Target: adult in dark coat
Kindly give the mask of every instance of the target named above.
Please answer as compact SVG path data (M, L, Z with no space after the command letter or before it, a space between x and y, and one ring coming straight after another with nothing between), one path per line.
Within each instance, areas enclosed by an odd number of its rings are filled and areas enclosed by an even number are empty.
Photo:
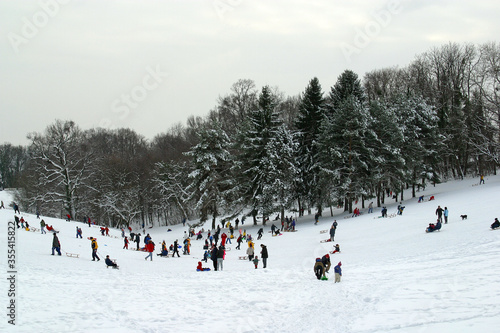
M261 244L261 256L263 264L263 268L266 268L267 264L268 252L267 247L265 245Z
M218 251L216 246L215 245L212 247L211 254L211 258L213 262L214 270L217 271L217 261Z
M135 242L137 243L137 251L139 251L140 247L140 238L141 234L139 233L140 234L136 234Z
M52 253L52 255L54 255L54 251L55 249L58 253L58 255L61 255L60 248L60 243L56 233L54 231L53 236Z
M444 211L439 205L438 208L436 210L436 214L438 217L438 219L441 223L442 221L442 216Z
M336 219L333 223L329 232L330 232L330 239L333 243L334 239L337 225Z

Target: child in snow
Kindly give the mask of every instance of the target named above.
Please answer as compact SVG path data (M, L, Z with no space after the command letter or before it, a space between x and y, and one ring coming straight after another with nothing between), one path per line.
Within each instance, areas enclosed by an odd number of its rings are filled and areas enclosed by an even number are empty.
M255 264L255 269L259 268L258 267L258 263L259 261L258 256L254 256L256 257L253 259L254 266Z
M336 244L334 247L334 252L333 250L332 254L339 252L340 254L340 249L339 244Z
M335 275L335 283L340 282L341 280L342 273L341 266L341 262L339 262L337 266L336 265L334 269Z

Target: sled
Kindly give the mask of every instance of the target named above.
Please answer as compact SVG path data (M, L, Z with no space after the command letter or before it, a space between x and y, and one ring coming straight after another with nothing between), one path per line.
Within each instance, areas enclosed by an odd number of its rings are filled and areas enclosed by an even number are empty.
M326 276L322 276L320 280L327 281L328 279Z
M327 239L325 240L321 240L320 243L332 242L331 241L331 239Z
M79 254L65 252L67 257L79 258Z
M195 270L197 271L209 271L212 269L208 268L203 268L202 270L198 269Z
M330 254L339 253L342 251L336 251L338 252L332 251L329 252Z
M388 217L388 218L392 218L397 216L397 214L395 213L391 213L393 214L389 214Z
M248 258L248 256L239 256L239 258L238 256L239 260L247 260Z
M344 219L348 219L353 217L350 215L346 216L344 216Z
M281 236L283 234L281 233L277 235L275 234L273 234L272 237L279 236Z
M39 229L34 227L30 227L30 231L34 232L38 232L41 230Z
M329 231L327 230L322 230L321 229L320 234L326 233Z
M295 232L298 230L284 230L284 232Z

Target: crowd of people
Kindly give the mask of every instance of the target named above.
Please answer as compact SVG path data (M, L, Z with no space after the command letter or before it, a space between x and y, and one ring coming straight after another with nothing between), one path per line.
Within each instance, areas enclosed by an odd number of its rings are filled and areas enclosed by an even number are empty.
M268 250L266 245L260 243L260 257L257 253L253 237L243 228L238 229L239 219L235 220L236 230L230 221L225 221L215 229L206 231L202 228L196 232L191 226L184 234L181 246L177 238L169 247L164 239L161 245L161 251L156 255L163 257L180 257L179 249L183 249L183 255L191 255L191 239L204 240L204 252L202 261L198 262L197 271L204 271L211 269L201 267L201 263L212 259L213 271L223 271L227 251L232 239L236 238L236 250L241 250L241 244L247 243L246 256L256 270L261 262L263 268L267 268ZM129 249L130 242L137 244L135 251L143 251L147 253L145 260L153 261L153 255L156 245L148 232L143 239L140 232L136 232L129 226L129 236L125 235L125 228L120 229L124 244L123 249ZM340 253L340 247L337 243L331 252L326 254L320 258L316 258L313 269L317 279L325 279L331 268L330 254ZM435 212L437 219L435 223L429 223L426 232L432 232L440 230L443 223L447 225L449 214L448 208L438 205ZM41 219L40 224L40 234L46 234L46 229L53 234L52 245L52 255L61 255L61 244L58 237L58 231ZM282 231L295 231L296 222L294 218L285 217L281 222L281 229L273 223L270 228L272 236L280 235ZM92 261L100 261L97 239L93 237L89 237L92 254ZM18 228L33 230L23 216L14 215L15 222ZM335 219L329 230L329 242L334 242L338 224ZM342 274L341 261L334 267L335 283L340 282ZM107 254L105 262L108 267L119 268L115 260L111 260ZM264 226L257 230L257 242L264 237ZM101 236L109 236L109 227L100 227ZM83 230L76 225L76 238L82 239ZM500 228L500 221L496 217L490 229ZM402 215L404 207L400 201L397 209L398 215ZM20 214L19 206L13 202L14 214ZM353 212L353 216L359 216L361 213L357 207ZM318 224L320 215L317 213L314 218L314 224ZM384 205L382 209L382 216L387 216L387 209ZM373 201L368 208L369 213L373 213ZM1 201L0 208L5 208ZM40 218L39 210L36 218Z

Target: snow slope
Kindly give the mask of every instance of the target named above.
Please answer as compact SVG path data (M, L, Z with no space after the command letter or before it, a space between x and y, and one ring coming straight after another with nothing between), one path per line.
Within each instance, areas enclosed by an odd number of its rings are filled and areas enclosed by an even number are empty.
M489 227L495 217L499 217L500 176L487 177L485 185L475 186L477 179L450 182L427 188L423 194L436 196L436 201L420 203L415 199L406 200L404 214L394 218L374 219L381 211L375 207L375 213L347 219L344 213L330 217L326 209L318 225L313 225L313 215L298 219L297 232L275 237L268 233L269 224L262 240L256 242L257 248L266 243L269 253L268 268L255 269L251 263L237 259L246 251L246 243L239 252L234 241L227 253L223 271L197 272L195 268L203 253L201 241L192 241L192 255L179 258L162 258L155 256L152 262L144 260L146 253L122 249L123 243L118 230L110 230L117 238L100 236L98 228L79 223L43 217L58 230L63 252L80 253L80 258L51 256L52 235L17 230L17 309L16 326L8 325L6 315L0 322L0 332L332 332L441 332L496 332L500 324L500 267L500 231L491 231ZM342 260L343 278L341 284L334 284L333 272L329 281L318 281L313 274L314 259L332 249L332 243L319 243L329 235L319 231L328 229L334 218L339 222L335 243L339 243L343 253L332 255L332 265ZM13 209L0 209L0 259L3 275L7 277L7 221L13 220ZM157 245L164 239L170 244L176 239L181 240L185 229L180 224L167 233L166 228L147 229ZM448 206L451 220L438 232L427 234L423 231L429 223L434 222L437 205ZM92 262L89 236L97 237L101 259L107 254L118 260L120 270L106 269L104 262ZM8 307L8 281L4 277L0 281L2 307ZM39 222L34 215L20 214L34 226L39 227ZM11 202L9 191L1 191L0 197L6 205ZM75 226L83 228L83 239L75 239ZM256 236L257 227L246 225L248 233ZM389 214L395 212L397 204L390 201ZM459 219L462 214L468 214L468 220ZM202 266L212 267L211 262Z

